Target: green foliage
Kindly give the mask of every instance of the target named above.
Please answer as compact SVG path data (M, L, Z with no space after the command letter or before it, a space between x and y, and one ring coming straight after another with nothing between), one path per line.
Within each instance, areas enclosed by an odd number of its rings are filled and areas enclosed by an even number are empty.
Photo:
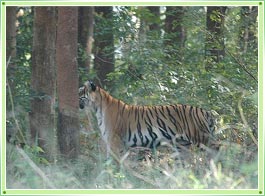
M7 107L7 117L6 121L7 129L7 135L11 140L12 143L23 143L23 145L27 142L25 138L27 138L28 134L29 125L28 118L28 111L30 111L30 97L31 99L30 90L31 62L32 46L33 24L33 13L31 7L21 7L17 10L20 14L17 18L18 25L17 28L16 43L17 41L16 54L16 58L11 60L15 65L14 70L7 70L12 73L9 78L7 78L8 81L14 83L14 88L12 92L10 88L7 88L7 97L9 105Z
M248 49L244 52L240 45L242 41L239 37L243 30L244 17L241 13L241 7L229 7L225 17L225 25L224 32L226 55L219 63L211 62L211 71L205 71L205 35L206 13L204 7L190 7L186 8L183 20L183 25L186 30L186 41L182 51L170 36L166 37L163 30L153 31L147 31L143 34L139 33L141 27L139 18L144 18L146 25L160 22L160 27L164 26L165 8L160 18L154 17L150 10L144 8L120 6L114 8L113 17L106 19L100 14L96 15L96 28L102 29L101 33L97 31L97 37L104 36L104 32L113 32L115 48L115 71L108 75L108 80L112 84L111 95L130 104L154 105L182 103L217 111L220 116L220 126L217 133L218 137L224 144L222 148L214 158L209 158L208 154L197 149L188 153L184 153L187 157L180 159L176 151L158 152L158 155L152 155L153 159L146 159L138 160L133 151L120 169L111 160L106 160L99 133L95 126L86 127L86 123L91 119L87 116L81 116L80 121L83 127L79 128L88 135L81 135L81 150L82 154L76 162L69 162L63 159L50 164L43 156L42 148L25 146L25 152L38 168L43 171L56 188L173 188L177 189L184 188L212 188L216 189L225 188L231 189L238 188L257 188L257 147L251 135L258 139L258 85L251 75L257 78L258 72L257 24L250 26L254 33L254 38L248 42ZM33 27L32 29L33 15L32 8L22 8L25 15L18 17L19 22L17 40L16 74L8 80L14 80L16 85L16 92L14 98L16 117L11 116L12 111L8 111L7 125L11 128L20 129L26 135L29 131L29 125L26 112L30 110L29 105L31 96L43 97L40 95L34 95L30 90L31 59ZM7 160L7 182L8 188L51 188L43 178L33 170L13 146L8 145ZM79 68L80 82L97 77L92 63L89 75L85 69ZM78 60L82 61L87 57L83 48L79 46ZM211 18L218 21L220 16L216 12ZM111 47L104 50L107 54L113 52ZM112 30L109 28L110 20L113 26ZM16 118L20 127L16 128ZM164 42L173 42L169 46Z
M17 43L17 50L16 59L12 59L16 65L14 72L13 78L8 78L8 80L13 80L15 84L15 92L12 92L13 98L16 106L21 106L29 112L30 88L31 65L32 49L33 24L33 10L29 7L21 7L18 9L25 13L17 18L18 22L17 37L16 35Z
M45 153L43 149L38 146L31 146L26 145L23 149L25 150L31 159L32 160L36 163L41 164L47 165L49 164L48 160L44 157Z

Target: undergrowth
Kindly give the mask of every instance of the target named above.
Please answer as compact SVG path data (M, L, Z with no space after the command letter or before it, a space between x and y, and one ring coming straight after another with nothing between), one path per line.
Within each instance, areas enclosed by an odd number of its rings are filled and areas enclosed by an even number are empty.
M107 160L105 150L98 132L87 132L81 129L80 141L81 147L80 149L81 153L78 159L74 160L66 160L58 156L54 162L41 162L37 160L38 154L33 155L31 151L7 143L6 163L7 181L7 189L50 189L54 188L61 189L253 189L258 187L258 166L257 147L254 143L247 146L233 141L222 140L222 145L220 149L217 153L213 153L207 150L202 150L194 147L190 149L180 151L167 145L160 146L156 151L152 151L142 148L132 149L128 151L122 165L119 167L111 158Z

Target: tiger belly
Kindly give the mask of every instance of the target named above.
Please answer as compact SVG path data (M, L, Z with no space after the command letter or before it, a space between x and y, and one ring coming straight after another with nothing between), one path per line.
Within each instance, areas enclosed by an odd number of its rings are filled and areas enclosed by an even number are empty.
M170 143L174 145L176 140L176 139L183 140L187 140L187 138L183 135L176 134L175 132L171 131L164 130L160 128L152 127L151 126L144 129L136 129L132 130L130 129L128 130L128 134L125 141L124 141L127 148L130 147L141 147L154 148L158 146L163 142Z

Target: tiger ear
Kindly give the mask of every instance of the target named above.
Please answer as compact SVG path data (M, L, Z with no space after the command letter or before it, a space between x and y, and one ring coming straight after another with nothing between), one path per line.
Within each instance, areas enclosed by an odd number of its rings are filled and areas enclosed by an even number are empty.
M96 85L91 81L89 81L92 91L95 91L96 89Z

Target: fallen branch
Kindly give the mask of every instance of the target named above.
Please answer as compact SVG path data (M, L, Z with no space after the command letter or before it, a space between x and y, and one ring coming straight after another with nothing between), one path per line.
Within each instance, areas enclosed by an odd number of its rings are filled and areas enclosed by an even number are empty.
M36 165L24 151L25 150L23 150L17 146L16 149L21 156L25 159L30 166L43 180L48 186L48 187L52 189L56 189L56 187L51 183L51 179L48 179L44 172Z

